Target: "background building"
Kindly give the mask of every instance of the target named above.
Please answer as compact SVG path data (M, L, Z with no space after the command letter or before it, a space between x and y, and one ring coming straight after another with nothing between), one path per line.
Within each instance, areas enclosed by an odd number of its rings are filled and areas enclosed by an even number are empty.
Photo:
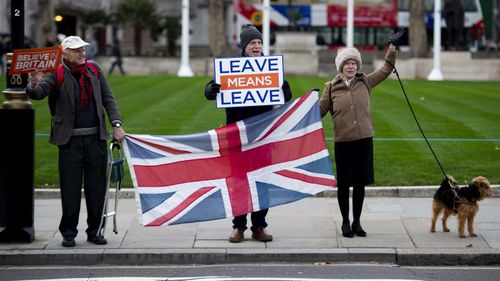
M109 48L115 36L121 40L122 50L125 56L167 56L178 55L182 0L25 0L25 35L38 46L44 46L51 43L57 43L57 34L86 36L90 34L96 39L101 55L109 53ZM262 19L262 0L190 0L190 43L192 56L201 56L220 55L227 49L236 49L240 27L243 23L251 23L260 26ZM271 43L275 44L276 32L307 32L316 34L316 45L332 49L344 44L345 32L345 0L271 0ZM354 44L366 50L383 48L387 37L393 28L410 26L410 0L356 0ZM499 14L500 0L465 0L465 35L468 46L480 50L484 48L495 48L500 38L500 25ZM10 0L0 0L0 35L4 36L10 32ZM433 0L425 0L425 23L427 38L432 39L432 14ZM144 9L152 5L151 10ZM428 39L428 46L433 44Z

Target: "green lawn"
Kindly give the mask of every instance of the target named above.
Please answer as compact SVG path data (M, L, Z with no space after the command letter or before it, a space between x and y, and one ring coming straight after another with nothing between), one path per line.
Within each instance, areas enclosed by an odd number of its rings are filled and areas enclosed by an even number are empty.
M422 126L446 172L453 175L461 184L478 175L483 175L489 178L492 183L500 184L500 88L498 82L435 82L410 80L403 82L410 100ZM164 134L185 134L208 130L223 124L225 119L224 110L215 108L215 103L205 100L203 93L204 86L211 77L180 78L168 76L110 76L109 80L124 118L124 128L129 133ZM376 131L375 140L375 173L376 185L435 185L439 183L442 175L428 147L421 139L421 135L409 110L398 82L393 80L388 80L373 90L372 105ZM43 134L35 138L35 183L36 187L57 187L57 148L48 144L46 135L50 130L50 118L46 100L33 102L36 113L36 134ZM326 78L312 77L296 77L288 76L295 98L313 88L322 88ZM331 150L333 133L331 119L328 114L323 121L328 144ZM127 174L124 186L131 187L130 178ZM1 77L0 83L5 88L5 78Z

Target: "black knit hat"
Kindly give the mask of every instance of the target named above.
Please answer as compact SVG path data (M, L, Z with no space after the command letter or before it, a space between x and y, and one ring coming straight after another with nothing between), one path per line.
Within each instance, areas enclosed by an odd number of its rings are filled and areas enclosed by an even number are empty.
M244 50L249 42L255 39L260 39L262 42L262 35L260 31L254 26L249 24L243 26L241 31L240 34L240 44L242 49Z

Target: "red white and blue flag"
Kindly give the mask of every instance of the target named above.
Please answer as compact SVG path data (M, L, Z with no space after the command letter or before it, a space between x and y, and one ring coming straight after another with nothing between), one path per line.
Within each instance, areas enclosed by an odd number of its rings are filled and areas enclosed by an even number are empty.
M291 103L265 113L216 129L196 134L171 136L127 135L124 145L124 149L135 190L140 221L143 226L155 226L212 220L241 215L295 201L332 188L336 185L323 131L319 110L317 92L312 91Z

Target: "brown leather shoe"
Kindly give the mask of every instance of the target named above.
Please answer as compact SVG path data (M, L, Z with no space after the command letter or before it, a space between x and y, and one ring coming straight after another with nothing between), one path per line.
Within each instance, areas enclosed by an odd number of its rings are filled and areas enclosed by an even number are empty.
M244 237L244 229L234 228L233 231L229 237L229 242L234 243L238 243L243 241Z
M262 227L258 227L253 230L252 231L252 238L253 238L259 241L264 242L272 241L273 239L272 235L265 233L264 228Z

